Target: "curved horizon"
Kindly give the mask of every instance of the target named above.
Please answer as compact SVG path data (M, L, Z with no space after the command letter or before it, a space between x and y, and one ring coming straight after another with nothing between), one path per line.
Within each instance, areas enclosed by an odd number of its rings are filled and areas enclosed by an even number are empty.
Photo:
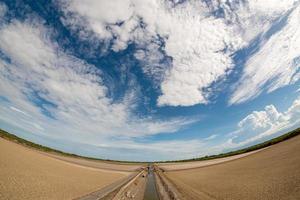
M201 157L197 157L180 160L163 160L145 161L123 160L116 160L106 159L99 157L88 157L83 155L77 154L72 154L72 152L65 152L58 149L53 149L49 147L34 143L19 137L11 133L9 133L0 129L0 137L25 146L30 147L42 152L57 153L63 156L67 156L100 161L104 161L120 163L173 163L202 161L220 159L230 157L229 160L233 160L250 154L255 153L268 147L275 144L279 143L296 136L300 134L300 128L296 129L291 131L280 136L249 147L238 149L233 151L225 152L220 154L208 155ZM225 161L220 161L223 162Z
M207 0L196 1L190 0L122 0L106 1L90 0L85 2L77 0L27 1L1 0L0 5L0 128L26 140L65 152L84 156L114 160L149 161L182 160L220 154L249 147L280 136L300 126L300 25L300 0L246 1L242 0L226 2Z

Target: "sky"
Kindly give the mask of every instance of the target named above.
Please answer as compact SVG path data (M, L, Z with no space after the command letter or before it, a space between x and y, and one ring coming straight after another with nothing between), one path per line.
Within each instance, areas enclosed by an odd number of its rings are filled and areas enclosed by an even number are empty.
M0 128L28 140L60 150L86 156L107 159L141 161L187 159L226 152L256 144L300 127L300 0L108 0L42 0L38 1L24 0L0 0Z

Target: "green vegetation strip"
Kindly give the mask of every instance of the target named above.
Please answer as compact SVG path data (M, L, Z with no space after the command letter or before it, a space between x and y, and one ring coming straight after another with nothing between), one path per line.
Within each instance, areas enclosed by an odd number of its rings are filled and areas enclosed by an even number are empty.
M114 162L119 163L134 164L139 163L137 164L144 163L144 162L125 161L111 160L107 159L103 159L90 157L82 156L75 154L68 153L54 149L38 144L34 143L19 137L13 134L7 132L1 129L0 130L0 137L1 137L10 141L32 148L37 149L37 150L49 153L54 153L65 156L80 158L92 160L101 161Z
M225 153L218 154L216 155L206 156L198 158L187 159L183 160L167 161L166 161L162 163L175 162L179 162L198 161L209 160L218 158L222 158L235 155L241 154L264 148L278 143L286 140L296 136L300 134L300 128L298 128L294 130L280 136L264 142L259 144L254 145L249 147L234 151L232 151Z
M300 134L300 128L298 128L294 130L280 136L259 144L242 149L225 153L223 153L216 155L206 156L198 158L187 159L183 160L167 161L162 161L158 163L179 162L197 161L208 160L226 157L245 153L263 148L267 147L280 142L284 141ZM37 144L21 138L13 134L12 134L0 129L0 137L32 148L37 149L41 151L61 154L61 155L81 158L93 160L104 161L114 162L121 163L127 163L132 164L137 163L142 164L147 162L145 162L123 161L95 158L82 156L61 151L57 150L41 145Z

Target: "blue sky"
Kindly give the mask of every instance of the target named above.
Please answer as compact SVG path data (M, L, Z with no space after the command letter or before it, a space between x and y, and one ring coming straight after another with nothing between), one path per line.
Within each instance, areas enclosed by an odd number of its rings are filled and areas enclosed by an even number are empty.
M271 138L298 127L300 123L299 71L300 67L300 8L297 0L270 0L266 2L261 0L219 2L212 0L207 1L127 0L100 1L94 0L12 1L0 1L0 128L32 141L65 151L87 156L123 160L168 160L189 158L220 153L248 146Z

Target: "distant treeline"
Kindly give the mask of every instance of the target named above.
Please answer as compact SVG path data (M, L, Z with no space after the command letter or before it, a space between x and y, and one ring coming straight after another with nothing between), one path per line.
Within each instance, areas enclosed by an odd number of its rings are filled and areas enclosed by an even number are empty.
M34 143L19 137L13 134L7 132L1 129L0 130L0 137L28 147L36 149L44 152L55 153L66 156L81 158L93 160L104 161L114 162L123 163L139 163L141 162L121 161L113 160L96 158L90 157L82 156L75 154L68 153L48 147L38 144Z
M286 140L291 138L300 134L300 128L298 128L278 137L272 139L259 144L258 144L245 148L242 149L220 154L207 156L196 158L180 160L172 161L164 161L167 162L181 162L196 161L209 160L213 159L226 157L236 155L245 153L260 149L267 147Z
M197 161L208 160L226 157L245 153L263 148L270 146L277 143L281 142L298 135L300 134L300 128L298 128L278 137L272 139L259 144L242 149L225 153L223 153L215 155L206 156L198 158L187 159L183 160L165 161L161 161L158 163L179 162ZM37 144L21 138L13 134L12 134L0 129L0 137L1 137L14 142L45 152L48 152L60 154L66 156L76 157L81 158L93 160L104 161L123 163L138 163L142 164L147 162L122 161L112 160L81 156L80 155L68 153L50 148L42 145Z

